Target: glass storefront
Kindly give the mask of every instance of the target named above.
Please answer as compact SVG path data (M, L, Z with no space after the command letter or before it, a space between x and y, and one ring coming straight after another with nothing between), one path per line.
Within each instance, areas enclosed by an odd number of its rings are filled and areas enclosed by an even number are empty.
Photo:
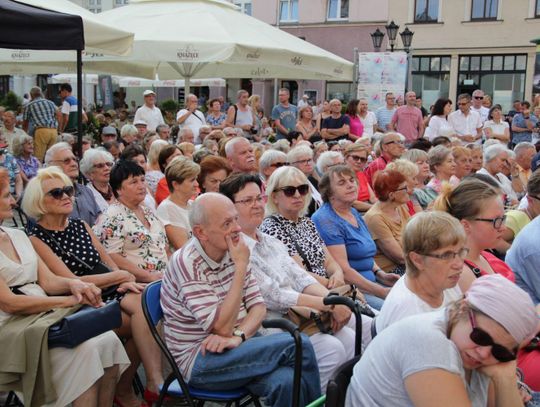
M449 98L450 56L416 56L412 58L412 89L418 96L422 98L423 105L428 111L430 107L438 98Z

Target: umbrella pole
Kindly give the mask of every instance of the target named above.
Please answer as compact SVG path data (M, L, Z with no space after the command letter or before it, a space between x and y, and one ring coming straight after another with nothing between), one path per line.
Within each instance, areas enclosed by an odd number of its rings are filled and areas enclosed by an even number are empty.
M80 160L82 157L82 139L83 135L82 128L82 50L77 50L77 96L78 100L77 107L77 153Z
M184 87L184 104L187 105L187 100L188 96L190 93L190 82L191 76L185 76L184 78L185 82Z

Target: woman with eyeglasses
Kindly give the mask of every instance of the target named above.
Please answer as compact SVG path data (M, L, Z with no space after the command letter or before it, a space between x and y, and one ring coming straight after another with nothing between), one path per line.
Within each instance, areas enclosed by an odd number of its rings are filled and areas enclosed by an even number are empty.
M346 407L361 406L413 406L417 407L492 406L518 407L524 404L518 389L516 377L516 354L519 348L539 330L539 319L530 297L513 283L498 275L488 275L475 280L463 298L438 311L415 315L393 324L381 332L370 344L354 368L345 403Z
M344 165L337 165L328 169L319 183L319 189L325 203L312 217L315 224L332 257L336 260L343 272L347 283L356 285L365 294L368 304L372 307L380 310L391 287L400 276L383 271L374 260L377 250L376 246L363 219L357 210L352 207L357 197L357 185L356 174L348 167Z
M191 204L191 200L199 194L199 186L197 178L200 172L200 166L187 157L179 156L172 160L165 170L165 177L171 194L159 205L156 212L158 217L164 225L167 237L174 250L177 250L183 246L191 236L191 227L189 221L189 209Z
M377 199L363 171L366 167L369 153L369 147L358 143L354 143L347 146L344 151L345 163L355 172L358 183L358 194L357 199L353 205L354 208L361 212L367 212L377 200Z
M150 391L156 392L163 381L161 370L160 352L146 324L141 305L141 293L144 286L135 282L135 277L127 271L121 270L107 253L89 226L82 220L70 218L73 202L74 187L69 178L58 167L48 167L43 169L29 182L22 203L25 213L38 221L29 232L31 242L36 252L54 274L62 278L75 279L93 284L106 291L107 296L102 297L104 301L115 299L120 302L123 324L117 331L118 335L126 339L126 350L131 361L142 359L149 379L148 384ZM127 405L140 404L132 390L132 382L139 363L133 363L122 376L116 388L117 405ZM101 274L95 274L95 269L101 261L107 268L100 269ZM116 290L109 287L117 286Z
M89 149L84 153L83 158L80 162L80 170L89 182L87 186L93 194L94 198L102 213L116 200L109 184L110 174L112 168L114 164L114 158L109 152L98 149Z
M467 247L469 248L459 285L463 292L467 291L473 281L480 276L499 273L513 282L515 281L515 275L508 265L488 251L499 244L503 236L505 216L503 202L500 191L483 181L472 177L464 179L454 190L448 185L444 186L442 191L434 205L434 209L445 211L460 221L464 228L467 236Z
M271 175L268 181L266 191L267 201L265 209L265 218L260 227L260 231L275 237L284 243L287 247L291 256L327 288L334 288L344 284L343 272L328 250L311 219L305 215L311 202L311 195L308 180L304 173L295 167L286 166L278 169Z
M377 246L377 253L375 257L375 261L381 269L387 272L403 275L405 271L405 256L401 241L402 232L411 217L406 204L410 201L409 193L412 193L405 176L396 170L386 169L375 174L374 189L379 200L364 216L364 220L373 239Z
M386 298L380 313L375 320L378 333L392 324L412 315L439 310L460 298L462 294L458 284L468 250L466 246L466 236L463 228L459 221L448 214L440 211L430 211L421 213L411 218L405 227L402 236L404 259L406 266L406 274L397 281Z

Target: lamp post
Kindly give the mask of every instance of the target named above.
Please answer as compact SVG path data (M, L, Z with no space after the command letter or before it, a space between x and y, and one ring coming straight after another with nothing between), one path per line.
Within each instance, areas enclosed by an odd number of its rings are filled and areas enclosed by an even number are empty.
M397 34L399 29L399 25L395 24L396 23L392 20L389 24L385 26L387 33L391 50L393 53L396 42Z
M414 33L406 27L400 34L403 44L404 49L407 55L407 72L405 88L408 92L412 83L412 74L411 70L412 60L410 49L411 51L411 46Z
M372 39L373 45L375 52L380 52L380 50L382 43L385 34L378 29L377 27L376 31L370 34Z

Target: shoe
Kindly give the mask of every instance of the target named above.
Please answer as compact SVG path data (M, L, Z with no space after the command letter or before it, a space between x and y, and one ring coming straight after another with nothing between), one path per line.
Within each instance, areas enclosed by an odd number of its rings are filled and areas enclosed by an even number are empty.
M151 406L159 400L159 393L156 393L151 391L147 389L145 389L143 397L146 402L149 406ZM166 402L171 400L170 396L165 396L162 402Z
M125 407L123 403L115 396L113 400L113 404L118 407ZM150 407L150 405L144 400L142 401L141 402L140 407Z

